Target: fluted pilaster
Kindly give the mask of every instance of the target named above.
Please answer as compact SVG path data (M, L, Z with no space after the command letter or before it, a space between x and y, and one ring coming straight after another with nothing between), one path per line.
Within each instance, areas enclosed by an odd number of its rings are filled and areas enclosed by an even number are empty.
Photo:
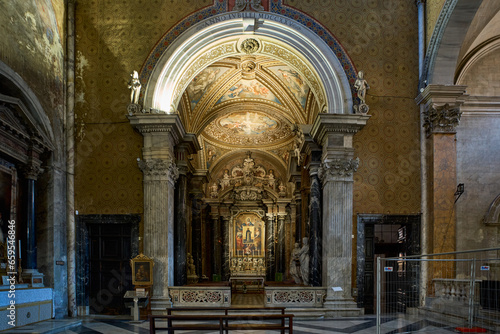
M352 265L352 233L353 195L353 172L356 171L358 164L357 160L347 159L342 160L338 159L335 162L323 163L319 170L319 174L323 184L323 216L329 218L323 220L323 284L328 286L326 302L335 302L341 300L352 300L351 291ZM332 287L340 287L343 291L333 291Z
M178 176L178 172L177 168L173 162L160 159L139 160L139 167L144 172L144 253L154 259L153 282L153 296L168 296L168 286L174 284L174 277L172 269L174 262L173 240L174 236L173 219L174 184Z
M322 247L322 272L323 286L327 287L327 294L324 306L331 309L346 308L356 308L352 295L352 269L353 260L352 255L353 217L353 173L358 169L359 159L354 159L353 137L368 121L370 115L334 114L319 114L312 128L311 133L322 149L321 164L318 170L318 176L322 183L323 188L322 205Z

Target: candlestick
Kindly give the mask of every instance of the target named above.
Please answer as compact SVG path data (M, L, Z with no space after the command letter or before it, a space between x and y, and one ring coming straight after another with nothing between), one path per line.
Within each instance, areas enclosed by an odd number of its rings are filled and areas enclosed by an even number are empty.
M18 258L21 259L21 240L18 241L19 246L18 247Z

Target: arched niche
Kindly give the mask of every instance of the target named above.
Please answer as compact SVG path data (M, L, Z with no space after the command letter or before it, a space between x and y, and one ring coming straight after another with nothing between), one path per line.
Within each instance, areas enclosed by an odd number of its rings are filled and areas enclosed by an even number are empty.
M245 12L239 13L231 12L214 16L196 23L177 37L159 57L151 72L145 89L143 103L146 109L157 109L168 113L175 112L182 93L193 78L202 70L213 62L229 56L246 54L242 44L246 39L255 39L259 47L251 54L269 56L280 60L302 74L314 92L322 112L342 114L352 113L353 99L349 82L342 65L330 47L314 32L282 15L263 12Z
M41 145L50 150L54 150L55 144L54 134L49 120L38 99L27 83L14 71L4 63L0 61L0 101L18 111L18 114L24 124L33 134L35 138L38 137L37 141L39 141Z

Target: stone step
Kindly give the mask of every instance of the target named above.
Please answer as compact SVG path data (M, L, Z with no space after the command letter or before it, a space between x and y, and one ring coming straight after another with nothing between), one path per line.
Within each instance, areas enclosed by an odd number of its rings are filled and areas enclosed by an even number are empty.
M82 324L82 319L52 319L27 325L3 331L1 333L8 333L27 334L27 333L34 334L32 333L41 334L51 334L60 333L77 327Z

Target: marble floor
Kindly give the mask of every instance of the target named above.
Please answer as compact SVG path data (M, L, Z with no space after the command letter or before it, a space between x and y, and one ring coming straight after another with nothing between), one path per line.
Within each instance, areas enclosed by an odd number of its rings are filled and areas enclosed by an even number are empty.
M56 333L77 334L96 334L100 333L121 334L136 333L149 334L149 322L144 320L138 323L132 322L129 316L101 316L95 315L74 319L56 319L12 329L0 333L35 334L51 334ZM330 334L345 333L372 334L376 333L376 318L373 314L359 317L345 317L341 318L308 320L298 317L294 318L293 332L297 334ZM414 317L410 318L392 317L382 317L382 328L381 333L387 334L400 333L425 333L440 334L459 333L454 326L448 326L428 320ZM241 307L264 306L264 295L260 293L249 293L247 294L233 294L232 306ZM279 331L259 331L255 330L239 331L235 330L229 333L265 334L270 333L276 333ZM189 334L204 333L210 334L219 332L205 331L176 331L175 333ZM166 331L157 331L158 334L166 333Z
M123 317L87 317L75 320L53 320L5 331L1 333L35 333L46 334L59 333L74 334L78 333L83 334L95 334L102 333L123 334L132 333L149 334L149 324L146 320L139 323L134 323ZM293 329L294 333L301 334L312 333L316 334L357 333L371 334L376 333L376 320L375 316L363 316L352 318L342 318L319 320L300 320L294 321ZM458 333L452 328L443 328L442 325L426 320L420 320L412 322L405 321L397 318L385 318L382 320L384 329L381 333L430 333L435 334ZM241 333L260 334L275 333L278 331L233 331L230 333ZM207 331L176 331L176 333L188 334L205 333L218 333ZM157 333L166 333L166 331L157 331Z

